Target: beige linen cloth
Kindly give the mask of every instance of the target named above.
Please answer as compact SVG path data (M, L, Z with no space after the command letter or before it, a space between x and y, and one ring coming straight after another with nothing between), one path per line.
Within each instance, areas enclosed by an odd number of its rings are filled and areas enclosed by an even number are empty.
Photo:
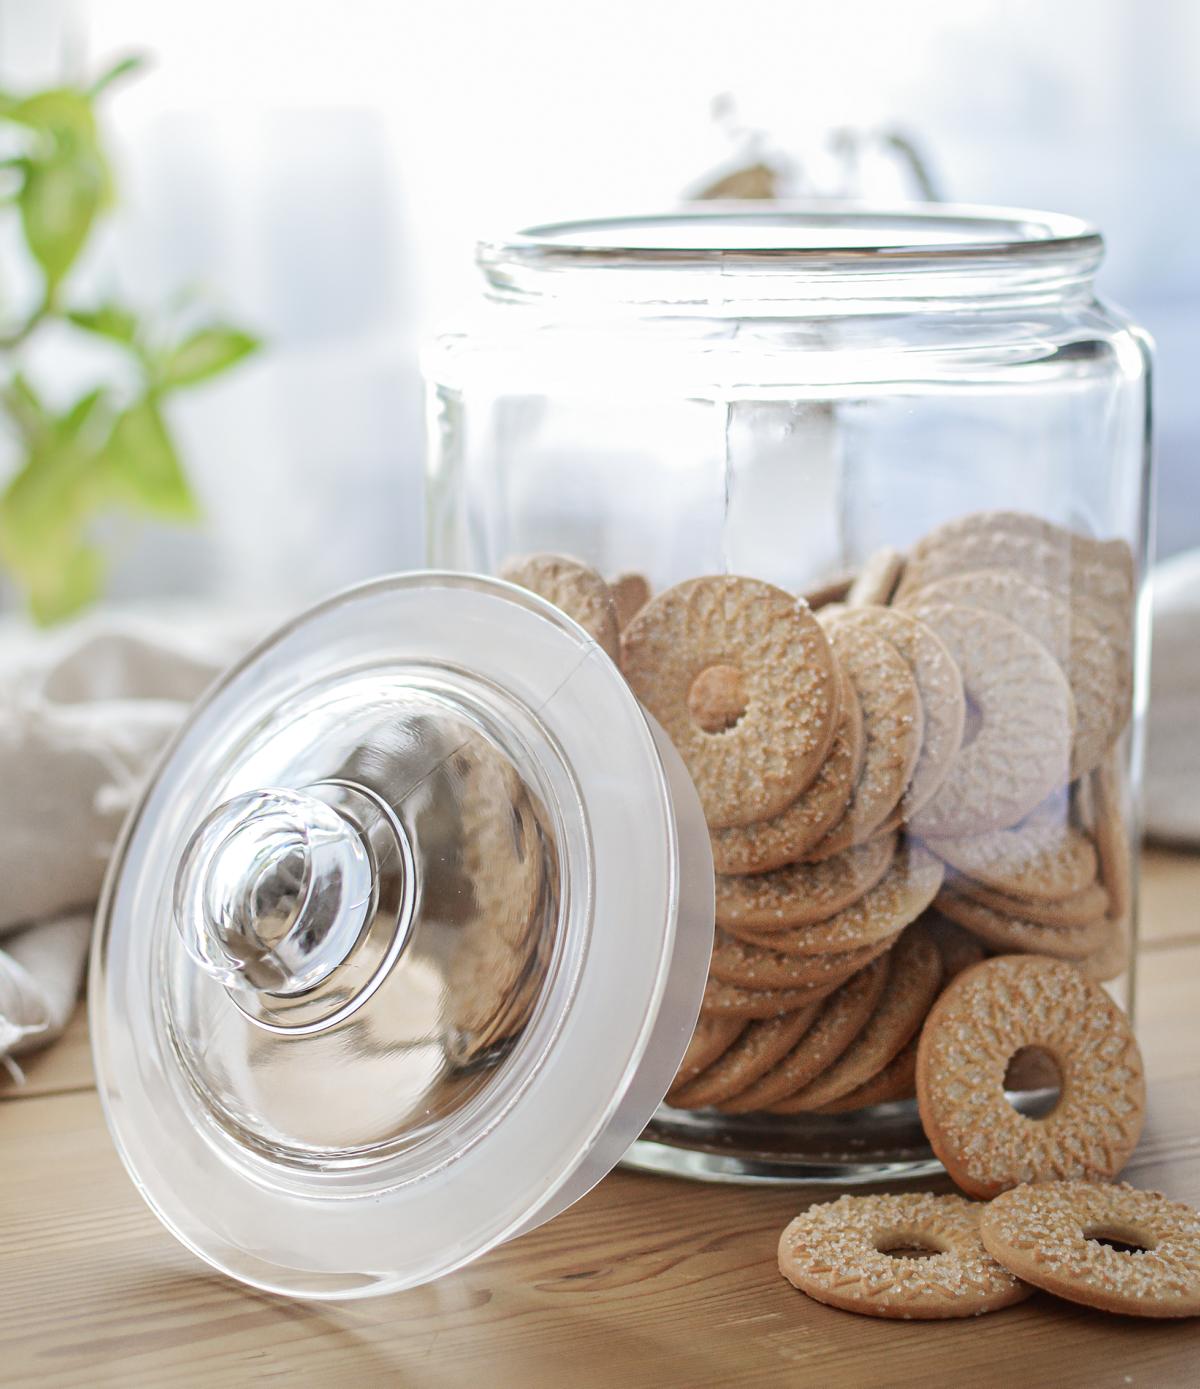
M158 753L193 701L262 627L248 621L235 625L189 609L165 614L104 612L52 634L34 633L14 622L0 628L0 1061L16 1072L14 1057L57 1038L73 1012L85 964L93 910L113 842Z

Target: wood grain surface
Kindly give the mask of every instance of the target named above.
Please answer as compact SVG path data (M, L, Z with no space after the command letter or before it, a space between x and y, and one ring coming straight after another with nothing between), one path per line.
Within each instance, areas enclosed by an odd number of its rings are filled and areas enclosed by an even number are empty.
M298 1305L240 1288L208 1270L166 1234L137 1196L109 1142L91 1076L82 1009L65 1038L26 1066L26 1084L0 1083L0 1218L0 1385L54 1386L426 1385L526 1389L590 1389L594 1386L921 1386L1194 1386L1200 1383L1200 1321L1161 1324L1104 1316L1039 1294L1022 1306L966 1323L903 1324L852 1316L815 1304L786 1286L774 1267L779 1229L818 1192L709 1186L618 1171L560 1218L430 1288L341 1307ZM1156 852L1145 860L1143 908L1146 919L1138 985L1138 1023L1151 1084L1147 1131L1126 1176L1200 1205L1200 859Z

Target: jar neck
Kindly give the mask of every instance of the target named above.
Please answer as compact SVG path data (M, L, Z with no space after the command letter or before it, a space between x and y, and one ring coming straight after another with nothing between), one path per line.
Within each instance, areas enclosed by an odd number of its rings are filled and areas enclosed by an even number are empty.
M503 302L542 303L563 313L694 315L716 317L777 316L836 316L853 313L937 312L1074 302L1092 296L1094 275L1103 255L1102 237L1084 222L1049 214L928 206L885 212L824 203L794 207L712 204L660 216L553 224L478 246L478 260L492 297Z

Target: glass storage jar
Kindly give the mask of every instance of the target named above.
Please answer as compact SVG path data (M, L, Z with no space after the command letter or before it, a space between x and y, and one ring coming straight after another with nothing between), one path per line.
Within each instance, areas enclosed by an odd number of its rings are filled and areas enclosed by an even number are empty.
M920 1020L953 970L991 953L1033 951L1073 959L1127 1002L1136 930L1135 837L1146 670L1143 583L1150 542L1150 349L1147 337L1094 294L1102 238L1075 218L1024 211L925 206L885 212L825 203L802 207L709 205L661 215L541 226L478 248L486 295L429 347L428 555L433 566L505 575L560 603L617 656L612 615L623 629L621 662L634 690L675 740L706 804L717 870L717 935L701 1021L679 1079L628 1158L632 1165L727 1180L862 1180L933 1167L910 1096ZM1028 1059L1007 1078L1020 1103L1043 1104L1057 1077ZM593 573L614 585L612 613Z

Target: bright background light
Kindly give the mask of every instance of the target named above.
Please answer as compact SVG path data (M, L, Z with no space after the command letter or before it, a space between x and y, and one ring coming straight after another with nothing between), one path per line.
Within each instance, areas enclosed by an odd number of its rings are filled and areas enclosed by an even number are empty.
M898 125L918 138L947 198L1053 208L1095 219L1111 247L1102 287L1158 337L1164 551L1200 542L1200 395L1192 381L1200 361L1200 259L1195 252L1200 211L1200 6L1189 0L909 0L908 4L706 0L573 4L546 0L300 3L277 0L210 0L204 5L145 0L0 0L0 81L23 89L135 50L151 57L152 69L113 97L107 114L122 178L123 210L84 273L99 291L112 282L152 304L182 284L197 284L270 341L261 361L178 407L176 421L211 523L200 533L147 530L120 561L117 592L201 591L292 604L364 575L421 562L421 401L415 354L424 334L473 290L472 247L477 235L557 215L663 205L734 152L709 110L716 94L732 93L739 118L826 179L832 128ZM873 170L866 191L897 192L887 171Z

